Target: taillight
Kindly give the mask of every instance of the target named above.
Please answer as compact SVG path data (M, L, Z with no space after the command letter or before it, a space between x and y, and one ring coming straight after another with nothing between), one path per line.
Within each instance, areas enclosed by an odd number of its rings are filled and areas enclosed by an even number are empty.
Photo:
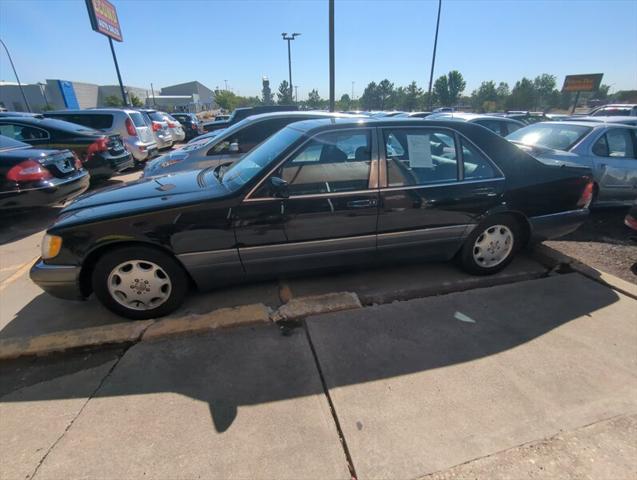
M594 188L594 183L590 180L585 187L576 205L580 208L588 208L593 200Z
M166 122L168 123L168 127L172 129L176 128L176 124L172 122Z
M161 129L161 125L157 122L152 122L152 130L155 131L159 131Z
M93 142L87 149L87 158L99 152L104 152L108 150L108 140L106 137L102 137Z
M7 172L6 177L9 180L18 183L45 180L52 178L51 173L47 170L36 160L29 159L14 166Z
M637 218L633 217L630 213L626 215L625 220L625 225L632 229L637 231Z
M74 153L73 152L74 162L75 168L79 170L83 168L83 165L79 157Z
M133 124L132 120L129 118L127 118L125 122L127 133L132 136L137 136L137 132L135 127Z

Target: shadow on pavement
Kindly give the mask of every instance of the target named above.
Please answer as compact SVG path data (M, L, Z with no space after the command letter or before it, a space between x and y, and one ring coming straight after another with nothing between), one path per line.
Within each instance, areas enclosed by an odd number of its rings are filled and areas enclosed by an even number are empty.
M213 332L209 335L140 343L130 348L94 396L96 398L172 392L205 402L209 405L212 421L217 432L224 432L233 424L239 407L323 393L313 351L326 375L327 387L333 388L376 381L476 360L525 344L577 318L587 317L619 300L615 292L577 274L568 274L493 288L476 290L325 315L306 320L304 327L283 331L272 325ZM28 401L73 398L82 390L78 385L78 390L68 389L33 393L27 388L9 401Z
M63 207L48 207L46 208L32 209L13 212L0 213L0 245L4 245L10 243L15 242L39 232L41 232L51 225Z

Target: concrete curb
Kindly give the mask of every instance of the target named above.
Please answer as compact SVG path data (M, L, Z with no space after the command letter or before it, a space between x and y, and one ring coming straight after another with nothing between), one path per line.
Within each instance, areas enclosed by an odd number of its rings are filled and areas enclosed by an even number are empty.
M259 323L268 323L270 320L268 308L262 304L253 304L236 307L219 309L206 314L196 315L190 315L179 318L167 318L156 321L143 333L142 341L150 341L173 336L198 333L220 328L224 328Z
M23 337L0 339L0 360L7 360L25 356L43 355L72 349L93 347L101 345L122 344L133 343L140 340L145 330L154 323L154 320L141 321L124 323L64 331L32 337Z
M479 288L486 288L523 281L538 279L546 276L546 271L524 271L507 274L508 273L501 273L496 276L474 276L459 280L455 280L448 282L443 281L435 285L397 290L385 293L360 293L359 298L363 305L385 304L397 301L403 301L420 298L442 295Z
M343 310L362 308L362 305L358 297L355 293L347 292L339 292L337 293L329 293L321 295L292 298L289 302L281 306L272 316L272 320L276 322L280 321L297 320L312 315L327 313Z
M561 266L567 266L573 270L589 278L632 298L637 300L637 285L633 284L611 274L594 268L576 259L543 244L540 244L535 246L531 252L533 258L540 263L551 269L555 269Z

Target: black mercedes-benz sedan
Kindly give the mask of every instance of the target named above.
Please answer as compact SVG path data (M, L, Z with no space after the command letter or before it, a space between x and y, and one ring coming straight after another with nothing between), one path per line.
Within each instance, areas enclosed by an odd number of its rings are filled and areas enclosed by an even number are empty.
M49 150L35 149L26 144L0 135L0 211L10 211L28 208L50 206L63 203L83 193L89 186L89 175L77 157L71 152L67 150Z
M42 246L42 258L31 269L31 277L41 288L61 298L87 298L92 292L112 311L133 319L162 316L180 306L191 284L202 290L247 278L266 277L386 259L456 259L472 274L491 274L505 267L519 249L532 240L551 238L571 232L585 220L593 191L590 170L577 167L555 167L542 164L506 140L480 126L464 122L393 119L326 119L297 122L279 131L224 172L223 166L144 179L85 195L67 207L46 234Z

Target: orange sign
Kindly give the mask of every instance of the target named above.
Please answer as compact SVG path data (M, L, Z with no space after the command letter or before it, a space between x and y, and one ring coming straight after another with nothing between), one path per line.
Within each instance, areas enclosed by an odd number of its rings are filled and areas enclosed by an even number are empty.
M121 42L123 41L120 25L115 7L107 0L86 0L87 7L93 30L110 37L114 40Z
M603 76L603 74L582 74L580 75L567 75L565 78L562 90L564 92L590 92L598 90Z

